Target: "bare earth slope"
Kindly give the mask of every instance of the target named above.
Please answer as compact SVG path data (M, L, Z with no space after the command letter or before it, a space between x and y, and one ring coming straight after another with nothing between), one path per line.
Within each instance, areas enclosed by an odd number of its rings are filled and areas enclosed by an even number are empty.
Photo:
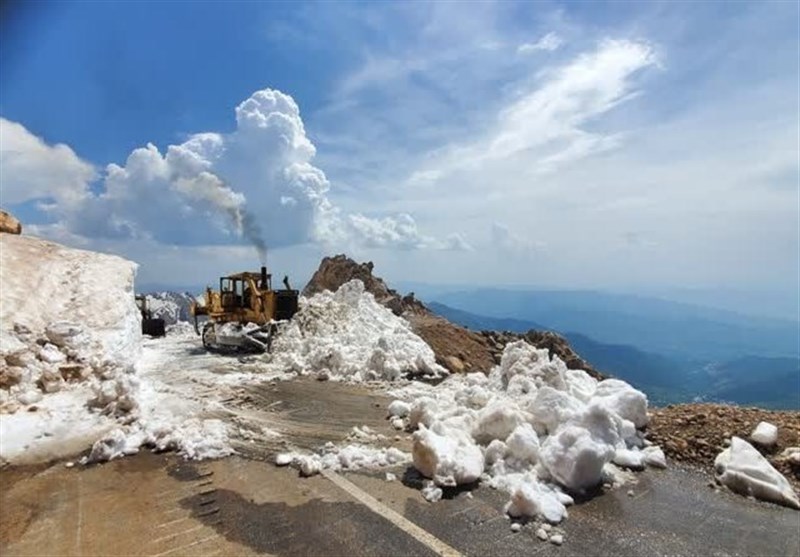
M747 440L759 422L766 421L778 427L778 443L770 448L754 445L793 485L796 489L800 489L800 467L780 455L787 447L800 447L800 411L776 411L716 404L684 404L650 409L651 418L648 427L648 438L662 447L668 458L693 465L712 473L716 456L727 446L732 436L737 436Z

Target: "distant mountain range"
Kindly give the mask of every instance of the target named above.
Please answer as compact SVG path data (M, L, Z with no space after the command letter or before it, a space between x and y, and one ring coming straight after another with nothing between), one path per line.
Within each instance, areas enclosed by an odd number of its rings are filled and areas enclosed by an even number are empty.
M481 315L453 308L439 302L430 302L426 305L433 311L454 322L474 330L503 330L522 332L532 329L560 331L580 355L601 371L627 381L647 393L652 404L661 405L697 400L718 401L780 409L800 409L800 357L786 357L743 356L721 361L659 354L626 344L615 344L599 342L582 333L565 332L530 321L511 318L499 318Z
M756 354L768 357L800 357L800 322L794 321L746 316L727 311L651 298L586 291L520 291L496 289L477 289L457 292L444 292L431 299L453 308L488 317L535 322L553 330L577 332L601 343L630 345L641 350L689 360L727 360Z
M190 305L194 300L194 296L185 292L163 291L159 292L150 292L146 293L147 305L151 313L153 318L164 319L166 325L174 324L179 321L190 321L192 318L189 312Z

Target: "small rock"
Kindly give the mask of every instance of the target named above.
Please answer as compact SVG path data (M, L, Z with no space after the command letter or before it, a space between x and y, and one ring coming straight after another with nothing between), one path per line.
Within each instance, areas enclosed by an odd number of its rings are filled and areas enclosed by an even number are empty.
M536 530L536 535L539 539L543 541L547 541L548 539L548 535L546 531L542 528L540 528Z
M511 531L517 533L515 532L519 532L521 530L522 526L520 523L516 522L511 524Z
M75 463L71 461L67 462L66 461L65 466L66 468L70 468L74 467Z
M541 527L545 532L550 532L552 529L552 525L549 523L543 523Z
M632 490L628 490L627 493L627 494L629 497L633 497L635 494L636 493Z
M549 539L550 542L556 545L562 545L563 541L563 536L560 534L556 534L552 536Z

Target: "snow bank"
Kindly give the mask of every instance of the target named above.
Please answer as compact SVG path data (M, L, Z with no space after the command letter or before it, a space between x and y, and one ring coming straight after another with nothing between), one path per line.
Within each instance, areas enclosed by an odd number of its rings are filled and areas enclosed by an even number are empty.
M56 392L73 384L85 381L102 382L133 372L133 365L140 353L140 315L134 302L133 286L136 264L118 257L70 248L31 237L0 235L0 283L3 292L0 307L0 389L0 412L10 413L41 400L41 395Z
M267 356L269 370L291 372L302 375L315 373L330 379L355 381L386 380L391 381L407 375L443 375L447 371L436 363L433 351L420 337L413 333L408 322L375 301L373 295L365 291L362 281L354 280L343 285L334 293L327 291L300 300L300 310L286 326L273 344L272 354Z
M508 492L511 497L506 509L511 516L538 516L549 522L557 523L567 516L566 506L573 502L569 492L582 492L606 480L612 463L631 469L640 469L647 464L658 467L666 466L663 452L656 446L644 448L644 435L637 429L647 424L647 398L623 381L611 379L598 381L581 370L569 370L557 356L551 359L547 349L538 349L522 340L506 346L499 365L489 375L469 374L449 377L436 388L417 384L393 390L392 394L400 399L389 406L392 419L402 421L405 426L415 428L412 460L418 471L439 486L469 483L479 479L491 486Z
M128 414L135 408L134 392L137 386L134 365L140 354L141 331L140 316L134 301L133 286L136 264L118 257L70 248L31 237L0 235L0 288L3 294L0 309L0 425L4 434L0 442L0 458L14 462L40 454L59 457L59 445L65 450L75 450L75 444L98 436L114 423L113 418ZM36 416L22 416L24 409Z
M764 500L770 501L800 510L800 501L786 478L779 472L751 445L742 439L734 436L731 440L731 445L720 453L715 460L715 470L720 481L734 492Z

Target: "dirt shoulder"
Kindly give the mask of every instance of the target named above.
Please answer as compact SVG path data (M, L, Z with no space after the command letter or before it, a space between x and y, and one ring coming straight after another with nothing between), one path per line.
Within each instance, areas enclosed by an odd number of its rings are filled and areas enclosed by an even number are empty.
M668 458L698 467L713 474L714 459L727 445L732 436L737 436L749 441L749 437L759 422L766 421L778 427L778 443L773 447L768 448L752 443L792 484L794 488L800 490L800 467L779 456L787 447L800 447L800 411L773 411L756 408L704 403L676 405L650 409L651 418L648 427L648 438L662 447Z

